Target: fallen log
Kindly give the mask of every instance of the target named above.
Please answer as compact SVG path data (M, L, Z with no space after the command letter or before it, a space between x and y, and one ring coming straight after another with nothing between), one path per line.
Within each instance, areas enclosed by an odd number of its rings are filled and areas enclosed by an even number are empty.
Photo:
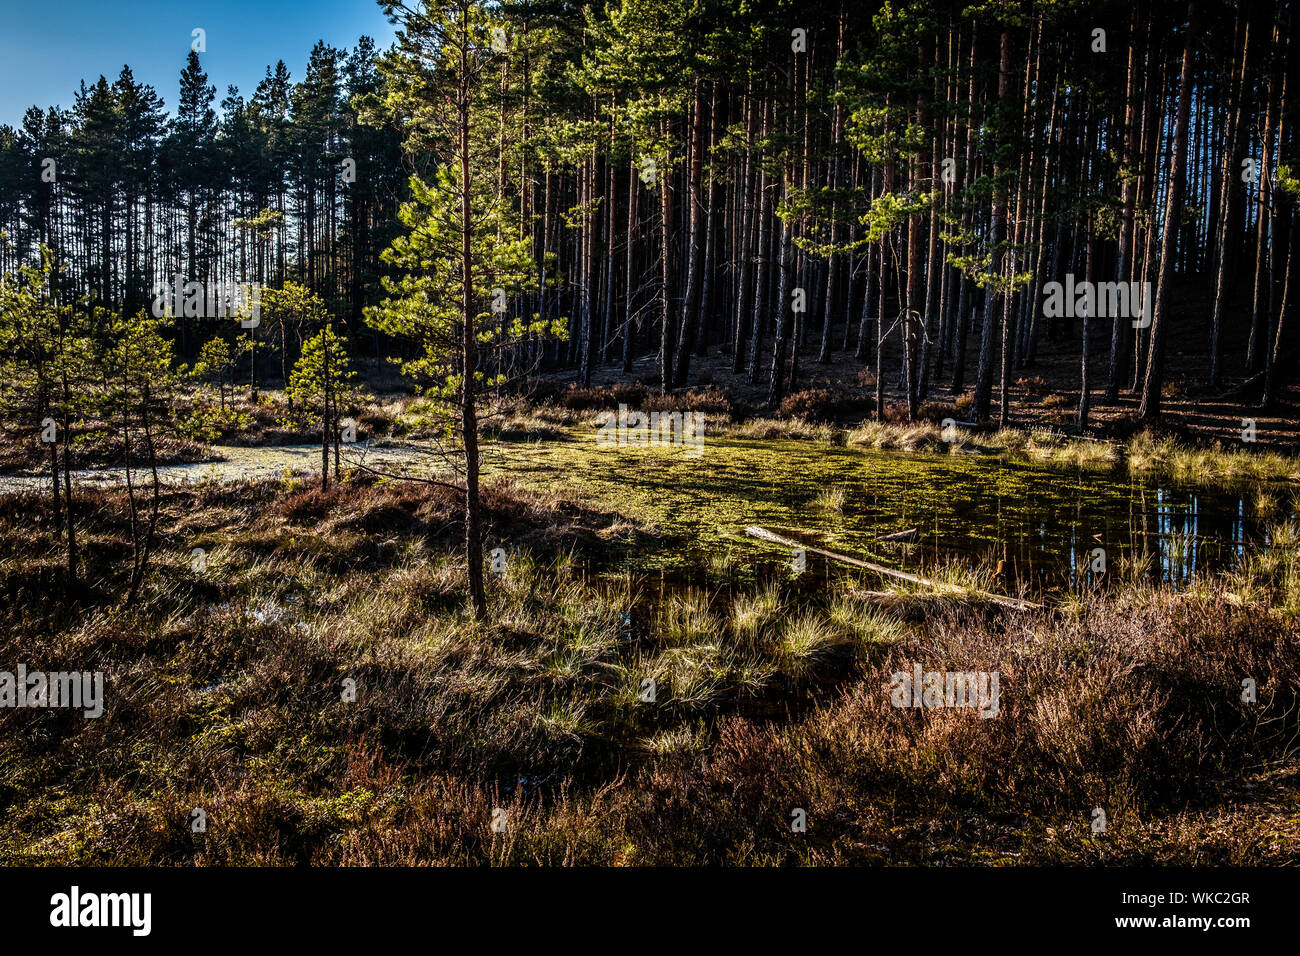
M941 592L965 594L966 590L956 586L942 583L914 574L823 549L780 535L758 526L748 526L746 530L746 535L787 547L797 548L886 576L916 584ZM1012 597L976 590L978 596L995 604L1017 610L1041 609L1040 604Z

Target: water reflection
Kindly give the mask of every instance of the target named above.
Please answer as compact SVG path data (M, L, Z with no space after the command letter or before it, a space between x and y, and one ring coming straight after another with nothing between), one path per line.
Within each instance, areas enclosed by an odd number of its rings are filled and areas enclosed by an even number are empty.
M959 555L970 561L1002 562L1005 581L1041 588L1070 587L1098 576L1094 572L1096 549L1104 551L1105 568L1112 573L1134 563L1153 580L1183 588L1198 574L1231 570L1243 559L1249 547L1265 544L1268 521L1258 515L1249 492L1178 487L1140 479L1093 473L1064 474L1005 466L995 480L987 481L979 495L946 484L921 492L930 530L925 539L926 550L900 549L903 564L932 565ZM904 520L883 497L872 496L856 519ZM1272 521L1289 516L1275 513Z
M1183 588L1198 574L1232 570L1244 557L1248 548L1266 543L1268 521L1258 515L1249 491L1177 487L1146 480L1092 473L1064 474L1005 466L995 480L986 481L978 494L965 493L960 484L913 490L914 498L919 492L929 528L924 549L899 549L904 564L933 565L957 555L973 561L1002 562L1005 581L1020 582L1039 588L1070 587L1098 576L1094 572L1096 548L1104 551L1105 568L1111 573L1134 563L1153 580ZM855 517L859 521L907 520L886 497L872 495ZM1294 515L1290 512L1271 515L1271 521Z

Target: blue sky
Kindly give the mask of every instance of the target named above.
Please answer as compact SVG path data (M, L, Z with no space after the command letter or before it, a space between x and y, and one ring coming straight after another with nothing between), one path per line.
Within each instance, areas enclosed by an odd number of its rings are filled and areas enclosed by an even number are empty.
M393 30L375 0L74 0L0 0L0 124L18 125L28 105L71 107L80 80L93 83L101 73L111 81L129 64L138 80L155 86L169 113L175 108L179 73L189 52L194 27L205 29L207 51L199 57L217 91L216 104L225 96L227 85L235 84L245 98L250 96L268 66L283 58L295 82L302 79L309 53L317 39L349 50L361 34L370 35L382 49L393 40Z

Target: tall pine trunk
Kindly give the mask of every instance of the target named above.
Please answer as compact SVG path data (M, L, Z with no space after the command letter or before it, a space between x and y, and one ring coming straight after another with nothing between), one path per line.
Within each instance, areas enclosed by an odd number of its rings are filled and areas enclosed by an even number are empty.
M1168 304L1170 289L1173 282L1176 225L1182 204L1190 111L1193 38L1195 2L1189 2L1180 74L1177 113L1171 159L1154 308L1150 333L1150 348L1138 416L1147 422L1160 416L1164 343L1168 321Z

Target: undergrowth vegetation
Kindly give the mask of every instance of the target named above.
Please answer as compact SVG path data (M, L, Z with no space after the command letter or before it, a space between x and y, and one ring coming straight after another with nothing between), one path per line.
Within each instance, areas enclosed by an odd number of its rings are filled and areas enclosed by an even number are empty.
M13 546L0 561L5 616L0 656L33 669L104 671L106 712L100 720L58 710L0 710L0 856L13 863L268 864L482 863L611 864L906 862L1297 862L1296 804L1250 805L1244 782L1261 781L1254 799L1295 766L1300 655L1300 540L1287 524L1235 574L1180 593L1138 582L1080 589L1054 609L1013 613L980 601L977 576L964 594L891 587L849 575L815 591L786 576L743 585L729 573L678 586L618 570L617 554L645 532L620 516L499 484L484 495L490 547L507 551L504 571L490 575L491 620L477 624L465 606L463 571L453 558L462 515L456 494L437 486L352 479L329 490L286 492L274 483L184 488L167 495L157 569L142 604L124 609L119 580L93 577L72 604L49 598L60 561L36 498L0 498L0 534ZM999 673L1000 714L892 706L891 677L919 665L926 670ZM88 563L119 550L126 514L119 492L97 491L82 506ZM1104 839L1088 829L1095 806L1110 819ZM794 809L807 811L807 832L791 830ZM194 809L206 813L206 832L190 829ZM490 827L496 809L507 813L504 833ZM1257 701L1243 701L1243 679L1257 687Z

